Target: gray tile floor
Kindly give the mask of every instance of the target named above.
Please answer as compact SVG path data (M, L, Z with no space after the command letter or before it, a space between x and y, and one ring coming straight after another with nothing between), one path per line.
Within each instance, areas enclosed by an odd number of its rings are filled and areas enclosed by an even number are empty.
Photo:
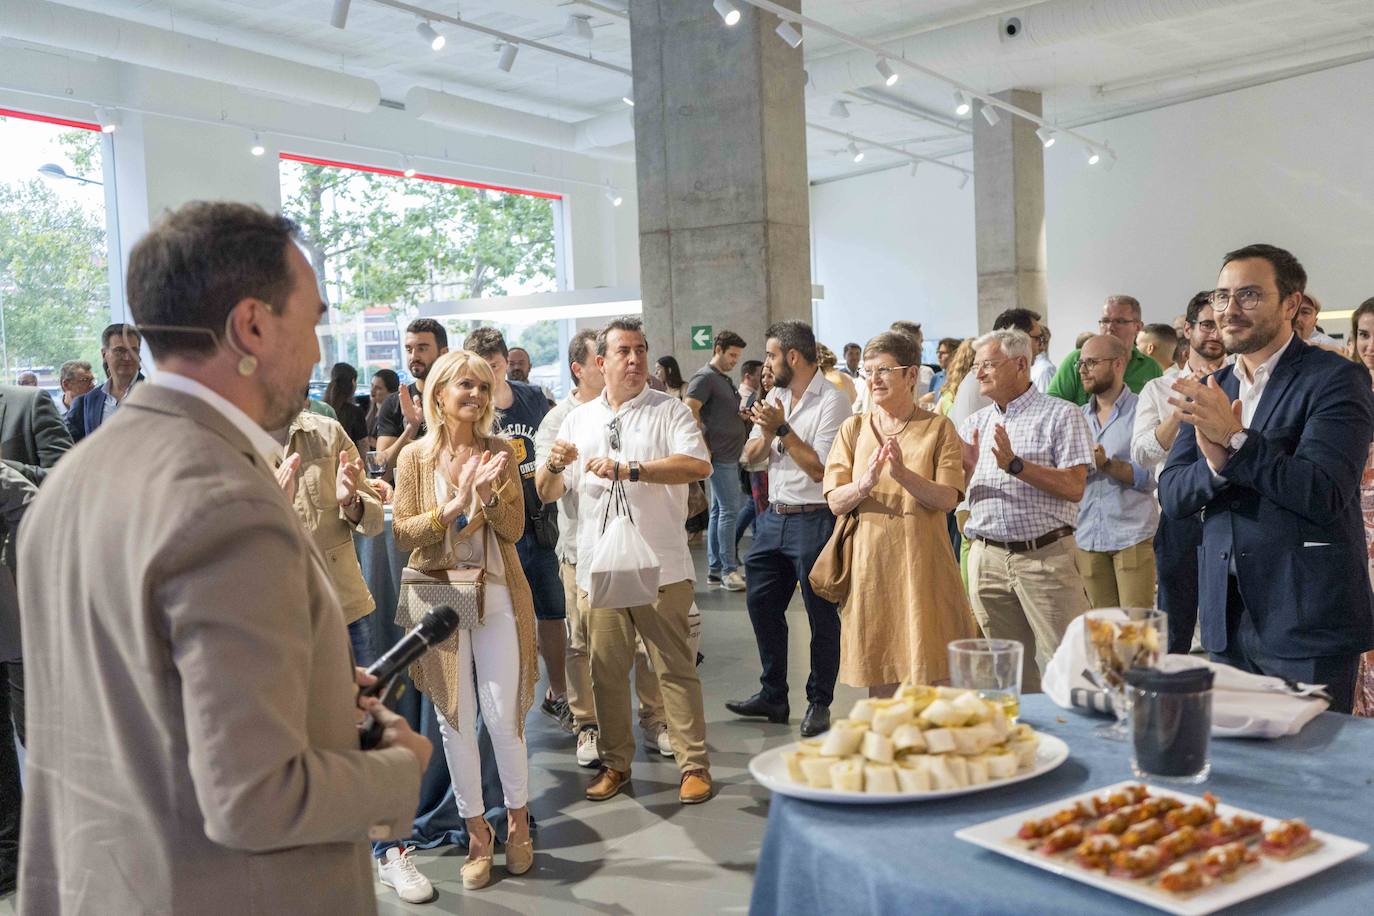
M757 689L758 659L743 595L705 586L705 552L697 551L699 578L696 600L703 615L701 650L706 658L701 670L708 724L707 735L717 796L699 806L682 806L677 802L678 772L674 762L641 748L633 765L632 788L607 802L593 803L584 800L583 789L593 772L576 766L573 740L535 711L528 722L532 808L539 822L534 869L519 878L504 875L498 848L492 884L479 891L464 891L458 873L466 851L452 847L415 854L420 868L434 883L440 896L429 905L403 905L390 889L377 885L382 916L402 914L532 914L594 913L663 915L746 912L768 811L768 793L749 779L747 761L762 750L794 739L805 702L809 631L798 595L788 610L793 721L787 726L737 720L722 707L725 700L747 696ZM855 689L837 687L835 709L844 710L860 695ZM0 916L14 916L13 899L0 900Z
M465 891L457 874L466 852L456 848L416 854L418 867L436 886L440 897L429 905L403 905L389 889L378 886L380 912L386 916L405 913L520 914L536 913L687 914L746 912L768 811L768 793L749 779L748 760L766 748L794 740L805 702L809 631L798 595L789 610L793 722L788 726L737 720L722 707L725 700L747 696L757 690L758 658L743 595L705 586L705 554L697 550L699 581L696 599L703 616L701 651L707 657L701 668L708 724L707 737L717 795L700 806L682 806L677 802L678 771L674 762L640 747L633 765L632 788L607 802L586 802L582 791L593 772L576 766L572 738L558 731L548 719L534 712L528 723L532 809L539 820L534 870L520 877L504 877L498 848L492 884L479 891ZM845 710L860 692L838 687L835 708Z

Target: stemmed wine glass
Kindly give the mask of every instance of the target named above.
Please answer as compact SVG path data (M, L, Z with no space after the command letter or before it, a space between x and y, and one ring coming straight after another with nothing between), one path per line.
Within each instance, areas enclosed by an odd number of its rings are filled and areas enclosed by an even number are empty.
M1155 668L1166 649L1167 615L1156 608L1104 608L1087 612L1084 616L1084 635L1088 669L1110 696L1116 722L1098 728L1095 734L1106 739L1124 741L1130 738L1130 698L1124 676L1126 671L1135 668Z

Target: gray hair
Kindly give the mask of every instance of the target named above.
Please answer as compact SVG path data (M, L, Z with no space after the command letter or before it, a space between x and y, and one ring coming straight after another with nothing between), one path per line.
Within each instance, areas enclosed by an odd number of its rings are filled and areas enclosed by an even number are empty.
M979 337L974 343L974 349L978 350L989 344L997 344L1005 355L1010 358L1025 358L1028 362L1031 358L1031 343L1029 335L1020 330L1009 328L992 331Z
M79 360L70 360L63 363L60 369L59 376L60 382L68 382L73 379L77 371L92 372L92 366L90 362Z

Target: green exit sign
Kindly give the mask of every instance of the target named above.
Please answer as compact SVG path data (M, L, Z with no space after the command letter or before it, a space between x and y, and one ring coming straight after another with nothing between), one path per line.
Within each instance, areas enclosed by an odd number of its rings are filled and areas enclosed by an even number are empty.
M691 326L691 333L690 337L692 346L691 350L712 350L713 336L712 326L708 325Z

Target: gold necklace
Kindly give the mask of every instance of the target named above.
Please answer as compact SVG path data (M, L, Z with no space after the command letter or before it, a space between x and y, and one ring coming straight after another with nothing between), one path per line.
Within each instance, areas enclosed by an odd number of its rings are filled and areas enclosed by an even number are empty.
M883 433L878 422L878 413L874 412L875 426L875 430L882 439L893 438L901 435L909 425L914 418L915 414L919 409L919 406L913 404L913 410L899 430L891 434Z

